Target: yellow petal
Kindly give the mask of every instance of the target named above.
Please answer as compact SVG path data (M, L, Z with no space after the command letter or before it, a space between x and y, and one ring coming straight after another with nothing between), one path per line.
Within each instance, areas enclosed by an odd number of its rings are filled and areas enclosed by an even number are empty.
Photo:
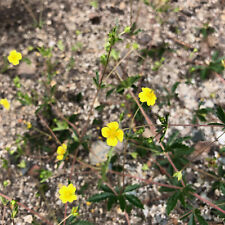
M57 149L57 154L61 155L65 154L66 150L61 146L60 145Z
M140 94L139 92L139 97L141 102L145 102L146 100L145 99L145 95L142 91Z
M111 130L107 127L103 127L101 130L102 136L106 138L109 136L109 131Z
M63 154L59 154L58 156L57 154L57 159L59 160L63 160L64 155Z
M75 193L76 189L77 188L72 185L74 184L69 184L68 187L68 191L71 191L69 192Z
M123 141L124 132L120 129L119 129L116 134L118 140L121 142Z
M116 137L109 137L111 138L107 138L107 144L110 146L116 146L118 142L118 141Z
M60 189L59 191L60 195L63 195L65 192L67 188L64 184Z
M18 60L21 60L22 58L22 54L18 52L17 55Z
M7 99L2 99L1 98L0 103L6 110L9 110L10 108L10 104Z
M62 144L62 149L63 147L66 152L67 149L67 145L66 144Z
M77 200L77 197L74 193L74 195L69 196L67 201L71 202L70 203L74 201L75 200Z
M118 122L110 122L112 123L108 123L107 126L108 127L111 129L116 130L120 127L119 126Z

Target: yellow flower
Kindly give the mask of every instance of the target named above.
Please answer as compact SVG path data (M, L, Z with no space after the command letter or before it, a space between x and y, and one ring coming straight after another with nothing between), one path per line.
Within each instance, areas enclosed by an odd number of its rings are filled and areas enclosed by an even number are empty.
M25 123L27 127L27 129L29 129L33 126L32 125L29 121L24 121L24 125Z
M57 155L58 153L57 158L59 160L63 160L64 154L65 154L67 149L67 145L65 144L63 144L57 148Z
M139 97L141 102L147 102L147 104L148 106L153 105L154 105L157 98L153 90L149 88L142 88L142 92L139 93Z
M57 154L57 159L59 160L63 160L64 155L63 154L59 154L58 156Z
M101 133L102 131L102 136L106 138L107 138L107 144L110 146L116 146L118 142L118 139L121 143L123 140L123 138L124 134L122 130L120 129L119 128L119 124L116 122L112 122L107 124L107 127L102 128Z
M87 201L86 204L88 206L89 206L93 203Z
M221 63L225 69L225 60L221 60Z
M10 104L7 99L2 99L1 98L0 103L6 110L9 110L10 108Z
M60 197L59 197L63 203L67 203L68 202L72 203L75 200L77 200L77 196L75 195L76 187L73 186L73 184L69 184L68 186L63 185L65 186L61 187L59 191Z
M14 65L18 65L19 64L19 60L23 59L22 58L22 57L21 53L17 52L16 50L12 50L9 55L8 57L8 61Z

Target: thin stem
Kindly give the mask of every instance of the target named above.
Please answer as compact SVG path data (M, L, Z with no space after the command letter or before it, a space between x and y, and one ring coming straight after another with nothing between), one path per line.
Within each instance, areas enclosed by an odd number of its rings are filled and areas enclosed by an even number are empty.
M213 73L221 80L224 85L225 83L225 81L221 75L215 72Z
M125 210L125 217L128 225L131 225L128 214Z
M65 221L71 216L73 215L71 214L70 214L62 220L58 225L60 225Z
M44 119L39 113L38 116L44 125L49 131L54 138L57 143L57 144L61 145L61 143L50 127L49 127L47 123Z
M222 127L219 125L205 124L168 124L168 127L175 126L190 127L202 127L200 126L205 127Z
M204 198L200 196L196 193L191 193L192 195L196 197L200 200L206 203L206 204L211 206L211 207L216 209L224 214L225 214L225 210L222 209L213 203Z
M4 219L6 212L6 205L4 205L3 208L2 221L1 223L4 224L3 221L4 223Z
M79 138L80 134L78 128L66 118L65 117L57 108L58 107L53 106L50 102L50 104L60 118L67 122L76 132L76 133Z
M55 225L53 224L49 221L40 215L40 214L33 210L29 208L23 204L17 201L17 204L25 209L29 212L37 216L38 217L44 222L49 225ZM12 201L12 198L9 197L5 195L0 192L0 196L1 196L10 201Z
M66 219L67 215L66 217L67 213L67 202L65 205L64 219L64 223L63 224L65 225L66 223Z
M32 18L36 26L38 23L29 5L23 0L21 0L21 1L25 8L28 12Z
M110 48L108 52L106 63L104 67L104 68L101 78L100 76L99 87L100 88L105 75L106 71L109 61L110 56L112 49L112 45L110 45Z
M126 54L115 66L107 76L105 79L106 81L108 79L110 75L114 72L124 59L126 59L133 51L133 49L130 49Z
M133 12L133 0L130 0L130 28L132 26L132 22Z

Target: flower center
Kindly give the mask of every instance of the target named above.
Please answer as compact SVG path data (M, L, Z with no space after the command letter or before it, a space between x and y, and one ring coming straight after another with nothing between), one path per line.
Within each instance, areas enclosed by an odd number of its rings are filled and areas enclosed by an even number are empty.
M108 134L109 134L110 139L111 138L116 137L117 130L114 129L110 129Z
M68 191L64 194L66 198L68 198L72 196L74 194L72 192L68 192Z

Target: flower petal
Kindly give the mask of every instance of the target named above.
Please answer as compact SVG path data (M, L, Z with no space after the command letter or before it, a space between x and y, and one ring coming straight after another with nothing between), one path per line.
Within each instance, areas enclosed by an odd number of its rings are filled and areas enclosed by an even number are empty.
M119 129L116 134L117 139L121 142L123 141L124 132L120 129Z
M118 122L110 122L112 123L108 123L107 126L108 127L111 129L116 130L120 127L119 126Z
M76 189L77 188L72 185L74 184L69 184L68 187L68 191L72 193L75 193Z
M64 150L66 151L67 149L67 145L65 144L63 144L61 145Z
M60 145L57 149L57 154L62 155L66 152L65 151L63 147L61 146Z
M102 136L106 138L109 136L109 131L111 130L107 127L103 127L101 130Z
M64 184L60 189L59 192L60 195L63 195L65 192L67 188Z
M77 200L77 196L74 194L70 196L69 196L67 201L71 202L70 203L74 201L75 200Z
M111 138L107 138L107 144L110 146L116 146L118 142L118 139L115 137L109 137Z
M64 155L63 154L59 154L58 156L57 154L57 159L59 160L63 160Z

